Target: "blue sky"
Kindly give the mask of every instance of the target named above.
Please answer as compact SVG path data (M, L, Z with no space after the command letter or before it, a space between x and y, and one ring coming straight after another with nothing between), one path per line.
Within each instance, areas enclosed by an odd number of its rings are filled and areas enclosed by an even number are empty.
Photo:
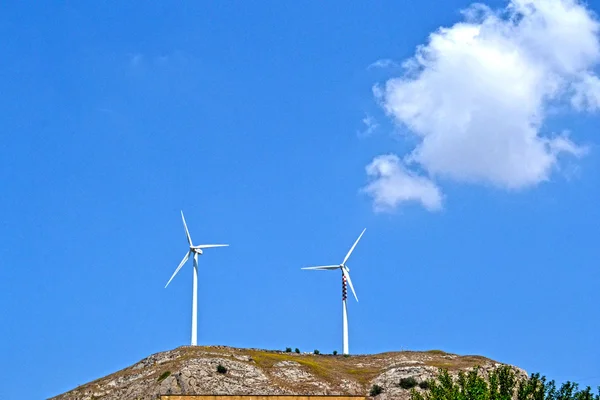
M461 354L479 354L563 381L600 386L598 235L600 228L597 134L600 85L595 73L600 62L593 2L588 8L553 0L525 15L517 29L506 20L529 0L487 3L495 12L479 9L464 13L469 1L423 2L206 2L182 5L136 4L25 5L13 2L4 6L0 18L1 185L0 301L4 304L0 326L1 373L7 383L0 390L0 398L46 398L133 364L141 358L189 343L192 265L187 265L167 289L163 287L187 249L179 212L183 208L195 243L228 242L232 247L209 251L200 259L199 296L199 343L274 349L341 351L340 277L337 273L301 271L300 267L340 262L363 227L368 229L348 263L360 302L349 302L351 353L438 349ZM413 56L419 44L425 55L420 65ZM545 32L541 20L565 30Z

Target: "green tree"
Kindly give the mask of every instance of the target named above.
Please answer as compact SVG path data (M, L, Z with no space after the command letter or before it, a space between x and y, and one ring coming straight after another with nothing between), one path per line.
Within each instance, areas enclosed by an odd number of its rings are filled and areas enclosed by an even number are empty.
M480 372L478 368L465 372L459 372L456 379L452 378L447 370L441 369L436 379L428 381L429 391L423 393L412 388L410 400L541 400L600 400L600 388L596 395L589 386L580 391L577 384L572 382L565 382L558 390L554 381L547 381L545 377L537 373L525 378L518 378L512 368L508 366L502 366L488 372L487 380Z

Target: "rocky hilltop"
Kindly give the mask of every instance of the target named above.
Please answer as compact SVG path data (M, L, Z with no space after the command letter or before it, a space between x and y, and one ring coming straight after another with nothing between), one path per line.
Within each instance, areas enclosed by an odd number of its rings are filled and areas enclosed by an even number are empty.
M400 379L411 377L420 383L436 376L439 368L444 368L453 373L479 366L483 373L502 364L480 356L461 356L436 350L421 352L407 351L355 356L300 354L252 349L239 349L221 346L201 347L184 346L173 350L154 354L127 368L53 398L51 400L155 400L162 394L265 395L292 395L296 394L325 395L367 395L374 384L383 387L383 392L377 399L407 399L410 391L399 387ZM513 366L519 375L525 376L526 372Z

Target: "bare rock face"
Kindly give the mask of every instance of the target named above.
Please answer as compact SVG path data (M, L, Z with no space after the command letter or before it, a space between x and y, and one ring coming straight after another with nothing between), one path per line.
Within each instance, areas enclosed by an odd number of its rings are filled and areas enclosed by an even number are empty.
M412 377L419 383L435 377L440 367L447 369L453 374L478 366L484 374L501 364L482 357L452 355L440 351L387 353L361 356L344 356L300 354L250 349L237 349L220 346L210 347L193 347L185 346L174 350L155 354L142 360L130 367L57 396L52 400L145 400L158 399L161 394L214 395L366 395L374 384L383 387L383 393L377 399L408 399L409 391L398 386L401 379ZM526 371L513 367L518 375L526 377Z

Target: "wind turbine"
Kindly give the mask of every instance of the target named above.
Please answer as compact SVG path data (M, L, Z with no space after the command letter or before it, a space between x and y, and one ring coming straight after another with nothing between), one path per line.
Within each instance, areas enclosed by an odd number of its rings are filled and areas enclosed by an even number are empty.
M354 249L366 230L365 228L348 252L341 264L337 265L318 266L301 268L305 270L333 270L340 269L342 273L342 292L343 314L343 354L349 354L348 335L347 297L347 288L346 286L348 283L358 303L358 299L356 294L350 277L349 270L346 263Z
M203 249L228 246L228 244L207 244L194 246L182 211L181 210L181 215L187 238L189 245L189 249L179 265L167 283L165 287L166 288L185 263L186 263L191 255L193 255L193 287L192 322L191 345L194 346L197 344L197 290L198 268L198 256L203 254Z

